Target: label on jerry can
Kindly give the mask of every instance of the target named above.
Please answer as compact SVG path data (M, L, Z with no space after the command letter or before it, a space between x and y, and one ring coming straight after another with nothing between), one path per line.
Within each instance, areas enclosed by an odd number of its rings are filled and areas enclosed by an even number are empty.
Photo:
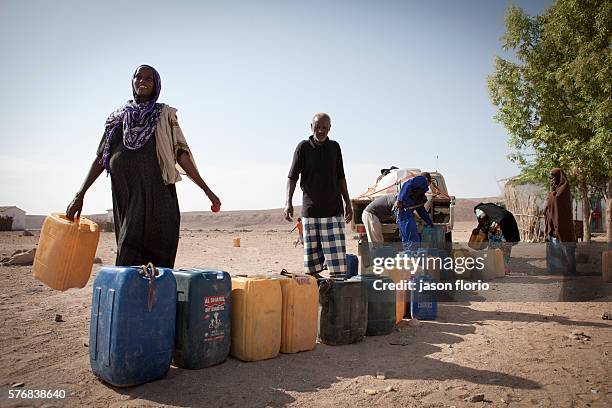
M224 323L222 320L222 313L225 309L226 300L224 296L208 296L204 298L204 309L205 313L204 318L207 329L204 334L204 342L221 340L225 338Z
M295 280L298 285L308 285L310 284L310 280L308 277L302 276L298 276L294 278L296 279Z

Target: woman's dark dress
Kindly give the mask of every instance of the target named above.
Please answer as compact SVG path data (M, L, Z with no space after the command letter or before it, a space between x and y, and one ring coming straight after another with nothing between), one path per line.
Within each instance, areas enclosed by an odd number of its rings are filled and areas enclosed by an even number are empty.
M110 172L112 188L114 225L117 244L116 266L129 266L142 265L151 262L154 266L173 268L178 245L180 221L180 215L175 184L165 185L162 178L156 151L156 142L154 134L139 150L130 150L124 146L121 128L119 125L112 137L110 156ZM104 141L102 139L97 156L102 157Z

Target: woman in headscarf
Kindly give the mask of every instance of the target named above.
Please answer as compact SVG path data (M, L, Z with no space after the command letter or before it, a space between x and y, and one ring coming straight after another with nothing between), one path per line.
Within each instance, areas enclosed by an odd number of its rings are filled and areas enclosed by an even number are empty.
M550 191L547 197L544 213L545 219L545 230L546 238L550 243L547 247L547 260L549 263L549 271L556 272L550 266L555 264L559 256L563 257L561 269L564 274L575 274L574 246L575 240L572 211L572 202L570 185L566 176L562 169L558 168L553 168L549 175ZM560 247L561 252L557 251Z
M520 235L514 215L509 211L502 207L493 203L480 203L473 208L479 224L472 233L473 235L481 232L486 235L487 242L477 249L482 249L487 246L490 248L500 248L503 254L506 275L511 272L510 264L511 252L512 246L520 241Z
M546 206L544 211L545 215L545 232L547 237L554 238L560 242L575 242L572 211L572 200L570 186L566 176L562 169L558 168L553 168L549 175L550 191L547 197Z
M149 65L140 65L132 76L133 99L112 113L106 121L104 133L95 158L83 185L67 208L66 215L70 219L81 212L86 191L104 170L111 176L114 224L117 244L116 265L126 266L152 263L156 266L172 268L175 262L179 236L180 215L175 185L181 178L179 172L188 176L202 189L212 203L213 211L218 210L222 203L202 179L195 165L193 156L178 124L175 109L167 105L157 102L161 88L161 80L157 71Z

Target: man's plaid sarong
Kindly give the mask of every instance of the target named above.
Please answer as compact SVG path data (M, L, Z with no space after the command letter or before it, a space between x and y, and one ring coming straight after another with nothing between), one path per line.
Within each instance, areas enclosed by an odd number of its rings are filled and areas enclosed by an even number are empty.
M341 277L347 274L346 260L345 223L343 214L338 216L321 218L303 218L304 234L304 265L306 273L317 273L323 271L323 265L326 265L331 277Z

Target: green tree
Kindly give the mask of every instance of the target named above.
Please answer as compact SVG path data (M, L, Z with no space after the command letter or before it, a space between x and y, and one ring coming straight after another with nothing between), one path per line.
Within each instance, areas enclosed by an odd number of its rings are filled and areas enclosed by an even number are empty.
M510 5L505 16L506 32L502 39L502 46L505 51L513 51L513 57L506 59L496 56L494 73L488 77L489 94L497 110L496 119L505 126L509 134L509 144L512 150L509 158L521 167L520 181L543 182L550 167L562 167L577 184L582 200L584 219L589 220L588 194L590 190L602 191L606 200L608 243L612 242L612 2L604 0L559 0L540 16L529 16L519 7ZM590 238L590 225L585 221L585 240Z

